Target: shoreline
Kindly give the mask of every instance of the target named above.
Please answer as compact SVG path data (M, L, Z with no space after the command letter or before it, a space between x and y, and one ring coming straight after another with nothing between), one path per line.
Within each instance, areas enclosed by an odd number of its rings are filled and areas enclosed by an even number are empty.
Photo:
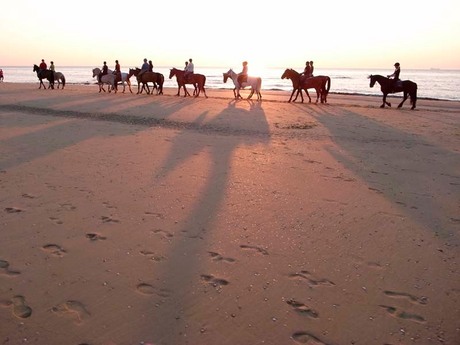
M457 312L460 308L459 273L460 238L458 217L460 134L460 101L421 101L413 112L407 102L402 109L380 109L381 97L329 95L328 104L288 103L290 92L276 91L262 93L263 101L234 100L232 90L207 90L209 98L175 97L176 88L164 89L165 96L98 93L97 86L70 85L63 90L38 90L38 84L0 84L0 303L1 343L117 345L247 344L433 344L457 345L459 336Z

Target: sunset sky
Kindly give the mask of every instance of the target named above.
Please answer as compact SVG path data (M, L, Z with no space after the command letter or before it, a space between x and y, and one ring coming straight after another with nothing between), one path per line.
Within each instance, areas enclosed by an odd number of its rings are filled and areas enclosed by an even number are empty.
M173 1L144 0L132 1L117 0L113 1L81 0L73 2L59 0L5 0L1 6L1 43L0 66L27 66L39 62L43 58L48 62L53 59L56 66L100 66L104 60L113 68L115 58L119 60L123 69L141 65L144 57L152 60L155 66L182 67L186 59L193 58L196 66L241 68L241 61L248 60L251 67L303 67L306 59L315 61L315 65L330 68L391 68L397 60L405 68L427 68L460 69L460 1L456 0L391 0L380 2L370 0L290 1L253 1L244 0L222 1L217 0Z

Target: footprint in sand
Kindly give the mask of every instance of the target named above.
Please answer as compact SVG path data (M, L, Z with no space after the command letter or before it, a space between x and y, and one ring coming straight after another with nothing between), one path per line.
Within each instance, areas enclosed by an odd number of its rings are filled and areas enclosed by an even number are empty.
M10 265L8 261L0 259L0 274L6 275L9 276L15 276L20 274L20 272L11 270L9 269L9 265Z
M170 296L171 292L167 289L162 288L158 288L152 285L145 283L141 283L137 285L136 290L142 294L147 295L156 295L164 298L168 298Z
M62 257L63 256L67 253L66 252L63 248L58 245L54 244L48 244L44 246L43 245L42 249L47 252L54 256Z
M218 253L214 252L208 252L209 254L213 259L213 261L221 261L231 263L235 262L236 260L232 258L226 257L224 257Z
M101 219L103 223L119 223L120 221L111 217L105 216L101 216Z
M139 252L143 255L148 257L152 260L158 262L165 260L167 258L164 256L155 254L154 252L143 250L142 250Z
M291 300L286 301L287 304L293 307L295 311L301 314L315 319L319 317L319 313L315 310L311 308L300 302L291 299Z
M335 286L335 283L327 279L323 278L317 278L312 275L309 271L303 270L299 273L294 273L289 275L289 278L299 280L303 280L307 282L310 287L321 286Z
M211 275L203 275L205 274L201 275L201 279L216 288L221 288L221 287L229 284L230 283L226 280L221 278L217 278Z
M33 199L37 197L31 194L25 193L21 195L23 196L22 197L30 199Z
M59 225L63 224L63 221L58 218L54 217L49 217L50 220L54 223Z
M76 210L74 209L78 208L70 203L64 203L59 205L61 206L61 207L69 211Z
M65 302L51 308L52 312L59 316L71 318L75 323L79 324L83 322L90 317L90 314L84 305L80 302L71 300Z
M167 231L161 229L157 229L152 231L155 234L161 236L166 239L172 238L174 235L171 233Z
M388 314L392 315L391 316L406 320L413 321L420 323L425 323L426 320L421 316L416 314L409 313L403 310L398 310L396 307L383 305L378 306L386 310Z
M297 332L292 335L292 339L296 342L300 344L315 345L328 345L328 343L325 343L315 336L309 333L305 332Z
M84 236L87 238L91 241L104 240L107 238L99 234L95 233L88 233Z
M265 255L269 255L268 251L262 248L257 246L247 245L240 245L240 249L241 248L245 250L248 250L255 251L260 254Z
M12 307L12 309L13 315L19 318L26 318L30 317L32 313L32 309L26 304L25 299L23 296L18 295L13 297L10 301L0 301L0 305L4 307Z
M413 303L424 305L428 304L428 298L424 296L420 297L415 296L408 293L400 292L396 292L387 290L383 293L387 296L393 298L399 298L406 299Z
M18 213L23 212L23 210L18 208L12 207L6 207L4 210L8 213Z

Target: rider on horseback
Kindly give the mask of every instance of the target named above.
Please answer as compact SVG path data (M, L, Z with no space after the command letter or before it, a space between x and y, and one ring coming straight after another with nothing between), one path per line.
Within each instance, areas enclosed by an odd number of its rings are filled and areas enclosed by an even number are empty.
M51 71L55 72L55 68L53 60L52 62L51 60L49 70L51 70Z
M43 71L47 70L47 65L44 60L45 59L42 59L40 64L39 66L40 72L39 70L39 74L40 76L43 72Z
M184 81L188 82L191 75L193 75L194 71L194 65L191 58L190 57L189 61L184 70Z
M115 60L115 68L113 72L114 75L116 76L115 81L116 83L121 81L122 80L121 75L121 68L119 63L118 60Z
M143 73L148 72L149 68L149 65L146 58L144 58L143 63L141 67L141 69L138 75L137 74L137 79L140 80Z
M241 83L247 82L248 72L248 63L249 62L245 61L242 64L243 68L241 72L238 74L237 81L240 86L243 84Z
M106 61L103 62L102 72L98 74L98 80L100 84L101 82L102 75L103 76L108 74L108 66L106 65Z
M401 83L399 76L401 71L399 62L397 62L394 64L395 70L392 74L387 76L388 78L393 79L392 87L393 89L399 87Z

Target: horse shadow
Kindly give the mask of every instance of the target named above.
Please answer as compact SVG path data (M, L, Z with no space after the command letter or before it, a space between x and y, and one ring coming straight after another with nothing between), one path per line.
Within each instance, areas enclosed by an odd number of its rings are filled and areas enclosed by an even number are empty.
M454 205L457 201L451 186L459 184L458 178L453 171L458 170L460 158L458 154L428 141L420 135L408 133L395 127L354 112L342 109L337 112L332 108L309 108L309 113L329 130L331 138L340 149L328 148L329 153L340 163L367 183L369 189L383 196L415 222L428 229L441 238L449 238L459 243L460 239L453 228L454 224L458 224L458 219L445 204ZM426 171L433 171L433 175L429 175ZM357 145L357 140L363 142ZM427 157L427 148L430 149Z
M178 132L172 140L169 151L152 176L153 183L160 188L168 185L169 178L177 178L178 173L182 178L188 179L186 196L189 206L183 215L177 215L181 224L175 232L183 235L183 240L173 241L168 251L168 261L156 276L165 284L162 288L174 290L177 297L175 306L187 306L193 303L193 296L190 292L190 287L201 279L206 279L210 277L205 269L199 255L210 251L214 223L222 216L221 210L231 187L229 181L233 166L238 160L238 150L268 145L271 139L269 128L262 105L256 103L231 100L221 112L210 121L206 121L210 112L205 111L198 115L193 123L193 134L189 129ZM182 339L180 334L188 322L185 318L171 320L171 328L163 329L154 322L148 326L158 342L165 338L172 343L180 343ZM221 129L221 119L229 117L236 120L245 117L250 117L264 123L257 130ZM155 307L153 320L169 315L170 304L166 304ZM226 285L226 280L219 280L222 284ZM185 196L174 195L174 198L181 198ZM186 175L189 170L193 175ZM171 186L171 193L175 187Z

